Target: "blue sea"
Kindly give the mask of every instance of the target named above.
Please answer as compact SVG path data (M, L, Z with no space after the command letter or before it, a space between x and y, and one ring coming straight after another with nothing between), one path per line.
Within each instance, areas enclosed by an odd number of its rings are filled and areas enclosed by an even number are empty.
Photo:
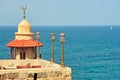
M65 49L65 65L71 67L72 69L72 79L75 80L120 80L120 26L113 26L113 28L114 29L110 30L110 26L65 26L67 27L61 26L53 26L55 27L49 26L32 26L32 31L35 32L40 32L40 41L43 42L44 45L41 49L42 58L46 60L51 60L51 45L50 34L51 32L55 32L56 33L55 48L55 62L59 64L61 63L61 45L59 40L60 36L60 33L63 32L66 34ZM14 39L14 32L17 32L17 26L1 26L0 29L0 59L9 59L10 57L10 49L7 47L6 46L7 43Z

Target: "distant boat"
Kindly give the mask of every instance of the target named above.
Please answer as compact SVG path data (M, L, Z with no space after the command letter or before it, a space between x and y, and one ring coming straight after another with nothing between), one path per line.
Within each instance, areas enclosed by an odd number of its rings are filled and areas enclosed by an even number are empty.
M112 30L112 26L111 25L110 30Z

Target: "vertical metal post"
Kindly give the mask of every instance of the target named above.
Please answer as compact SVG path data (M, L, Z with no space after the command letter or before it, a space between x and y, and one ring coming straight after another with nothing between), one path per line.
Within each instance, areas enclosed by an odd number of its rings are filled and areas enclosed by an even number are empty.
M37 51L37 59L40 59L41 57L39 44L40 34L39 32L36 32L36 38L38 42Z
M52 55L51 62L54 63L54 42L52 42Z
M61 62L61 67L65 67L64 60L64 43L62 43L62 55L61 59L62 57Z
M54 45L55 37L55 33L53 33L55 32L51 33L51 37L52 45L52 54L51 63L54 63Z
M40 59L41 58L40 53L39 43L38 42L37 51L37 59Z
M62 50L61 59L61 67L64 68L65 67L64 60L64 45L65 39L65 35L66 34L62 33L60 35L60 41L62 46Z

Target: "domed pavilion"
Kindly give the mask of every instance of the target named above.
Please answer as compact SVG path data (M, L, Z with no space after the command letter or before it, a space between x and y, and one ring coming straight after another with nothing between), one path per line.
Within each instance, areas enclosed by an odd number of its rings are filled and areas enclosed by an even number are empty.
M25 15L24 14L24 18L18 25L18 32L15 32L15 40L12 41L7 44L7 46L11 48L11 59L35 59L37 56L37 51L38 47L42 47L44 45L42 43L37 40L34 39L34 34L31 29L31 26L28 20L25 19Z

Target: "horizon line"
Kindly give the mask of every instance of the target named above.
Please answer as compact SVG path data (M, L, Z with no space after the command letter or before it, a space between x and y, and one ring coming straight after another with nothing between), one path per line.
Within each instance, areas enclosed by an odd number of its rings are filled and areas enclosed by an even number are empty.
M105 26L103 27L108 26L120 26L120 25L33 25L31 26L38 27L81 27L90 26L88 27L92 26L90 27L94 26L92 27L99 26ZM16 27L15 25L13 26L14 25L7 26L9 25L0 25L0 27ZM17 26L18 26L18 25L17 24Z

